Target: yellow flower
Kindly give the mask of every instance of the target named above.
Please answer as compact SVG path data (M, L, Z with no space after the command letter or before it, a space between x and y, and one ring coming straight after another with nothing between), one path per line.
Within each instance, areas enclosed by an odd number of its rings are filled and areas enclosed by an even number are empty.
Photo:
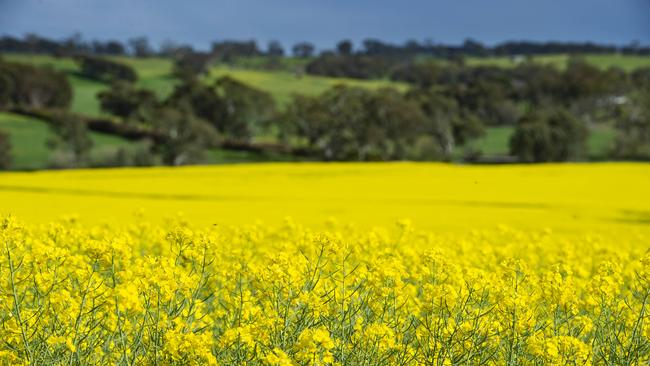
M284 351L278 348L274 348L268 355L264 357L264 361L269 365L274 366L294 366L294 363Z

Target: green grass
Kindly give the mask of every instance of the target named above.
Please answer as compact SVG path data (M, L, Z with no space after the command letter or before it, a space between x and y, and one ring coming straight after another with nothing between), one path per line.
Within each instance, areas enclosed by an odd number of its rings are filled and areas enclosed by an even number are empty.
M587 141L587 149L589 158L598 160L607 158L614 147L616 136L616 128L610 123L606 124L602 123L593 126L590 130L590 134Z
M7 132L10 137L12 161L12 169L42 169L48 167L51 157L51 151L46 144L48 140L53 136L47 123L41 120L29 117L8 113L4 113L0 112L0 130ZM120 148L131 146L131 142L115 136L99 133L91 132L91 137L93 141L94 145L91 151L91 158L98 158L103 155L114 153Z
M514 127L508 126L500 126L498 127L491 127L487 128L486 134L475 142L476 143L476 147L486 155L495 156L509 155L509 141L514 131Z
M270 93L274 96L280 105L284 105L290 101L293 94L316 95L321 93L333 86L339 84L371 88L394 87L400 90L406 90L407 85L403 83L397 83L385 80L362 80L342 78L332 78L298 74L285 71L265 71L235 68L231 68L224 66L216 66L210 70L207 80L209 82L217 78L228 75L238 80Z
M492 157L505 156L509 155L509 140L514 131L514 127L508 126L500 126L496 127L487 127L484 136L470 142L465 146L456 149L454 154L456 159L459 159L463 157L465 153L471 150L481 152L482 156L487 157Z

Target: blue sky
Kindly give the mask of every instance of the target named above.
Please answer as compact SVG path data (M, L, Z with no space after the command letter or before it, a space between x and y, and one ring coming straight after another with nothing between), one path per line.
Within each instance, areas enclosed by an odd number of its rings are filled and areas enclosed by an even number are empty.
M147 36L155 45L167 39L191 44L200 48L207 47L214 39L255 39L263 46L271 39L279 39L285 46L304 40L314 42L319 48L330 48L340 39L349 38L357 43L364 38L375 38L400 43L408 39L427 40L444 43L458 43L469 37L491 44L509 40L535 40L592 41L603 43L627 44L635 40L650 45L650 0L392 0L126 0L0 0L0 34L22 35L30 31L54 38L62 38L79 31L87 39L104 39L113 38L123 40L139 35Z

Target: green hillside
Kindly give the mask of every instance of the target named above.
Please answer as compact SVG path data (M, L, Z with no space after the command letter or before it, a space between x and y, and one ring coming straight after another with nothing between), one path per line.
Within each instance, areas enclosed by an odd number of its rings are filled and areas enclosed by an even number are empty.
M406 90L407 85L402 83L397 83L386 80L364 80L340 78L334 78L315 76L285 71L268 71L234 68L223 66L215 66L210 71L208 80L213 80L219 77L227 75L265 91L271 93L279 104L283 105L290 101L291 95L295 94L316 95L335 85L340 84L371 88L390 87L394 87L401 90Z

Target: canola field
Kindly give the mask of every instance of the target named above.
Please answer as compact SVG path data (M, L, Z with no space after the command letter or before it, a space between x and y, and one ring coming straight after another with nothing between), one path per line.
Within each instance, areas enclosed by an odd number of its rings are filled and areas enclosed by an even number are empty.
M209 167L98 170L0 174L0 324L0 364L141 365L640 365L650 360L650 166L642 164L574 164L523 166L458 166L439 164L280 164Z

